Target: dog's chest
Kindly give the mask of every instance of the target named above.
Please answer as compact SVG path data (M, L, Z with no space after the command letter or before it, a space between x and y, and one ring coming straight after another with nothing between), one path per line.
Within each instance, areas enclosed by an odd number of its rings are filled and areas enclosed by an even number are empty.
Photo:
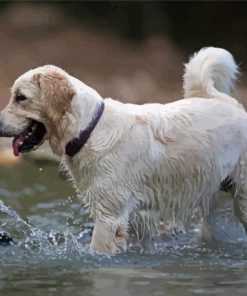
M79 192L82 198L85 199L89 192L93 189L94 185L93 185L97 168L97 164L93 155L94 154L86 153L82 154L84 155L79 155L82 153L77 153L79 154L72 158L66 156L62 161L66 169L69 173L71 177L74 186Z

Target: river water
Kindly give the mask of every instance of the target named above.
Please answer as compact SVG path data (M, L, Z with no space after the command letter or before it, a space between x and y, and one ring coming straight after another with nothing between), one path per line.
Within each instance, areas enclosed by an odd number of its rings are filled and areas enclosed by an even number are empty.
M85 296L94 295L106 296L169 295L179 296L194 295L222 295L227 296L247 294L247 242L242 227L232 218L231 199L226 194L222 195L220 205L215 216L215 240L208 245L197 244L189 238L181 241L175 238L170 242L156 244L154 250L150 253L137 248L130 248L128 252L111 257L102 255L95 255L89 251L89 243L93 225L87 216L87 212L78 201L74 191L68 183L61 179L58 175L57 165L50 163L35 163L25 159L21 164L11 167L0 167L0 230L9 233L14 242L12 246L0 246L0 295L34 296L39 295L81 295Z

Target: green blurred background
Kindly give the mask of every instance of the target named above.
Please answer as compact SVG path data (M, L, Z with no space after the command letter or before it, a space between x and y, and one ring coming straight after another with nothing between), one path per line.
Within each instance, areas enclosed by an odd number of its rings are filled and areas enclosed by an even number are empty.
M98 2L91 1L85 2L20 2L0 2L0 9L0 107L4 106L9 98L9 88L15 79L26 70L45 64L54 64L62 67L72 74L98 90L105 97L113 97L122 101L140 103L149 101L168 102L182 97L182 84L183 64L192 53L206 46L219 46L227 49L233 54L244 72L247 68L247 19L246 14L247 2L202 2L198 1L188 2L120 2L116 1ZM245 104L245 76L243 75L236 94Z

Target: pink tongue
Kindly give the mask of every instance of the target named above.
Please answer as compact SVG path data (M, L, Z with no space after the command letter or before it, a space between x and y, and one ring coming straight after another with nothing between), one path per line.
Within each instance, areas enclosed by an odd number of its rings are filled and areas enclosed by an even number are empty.
M20 142L23 142L24 141L24 137L20 135L16 136L13 140L12 145L13 148L13 152L16 157L19 156L19 150Z

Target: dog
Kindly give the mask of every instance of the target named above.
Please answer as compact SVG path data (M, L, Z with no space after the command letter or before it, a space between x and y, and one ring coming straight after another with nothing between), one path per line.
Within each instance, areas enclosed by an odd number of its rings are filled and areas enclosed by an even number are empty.
M224 49L209 47L201 50L193 56L185 66L184 83L184 99L168 104L147 104L141 105L125 104L110 98L103 99L96 91L58 67L49 65L30 70L18 78L14 83L9 104L0 112L0 136L5 137L13 137L13 151L16 156L22 153L38 148L44 141L48 141L53 152L59 156L64 167L69 172L74 185L95 221L95 225L90 246L93 251L112 254L126 249L126 243L130 224L137 228L136 233L148 233L151 239L163 228L184 227L190 220L195 210L200 209L201 218L207 221L213 201L225 180L231 180L235 213L247 231L247 113L241 104L230 95L234 87L238 72L238 68L231 54Z

